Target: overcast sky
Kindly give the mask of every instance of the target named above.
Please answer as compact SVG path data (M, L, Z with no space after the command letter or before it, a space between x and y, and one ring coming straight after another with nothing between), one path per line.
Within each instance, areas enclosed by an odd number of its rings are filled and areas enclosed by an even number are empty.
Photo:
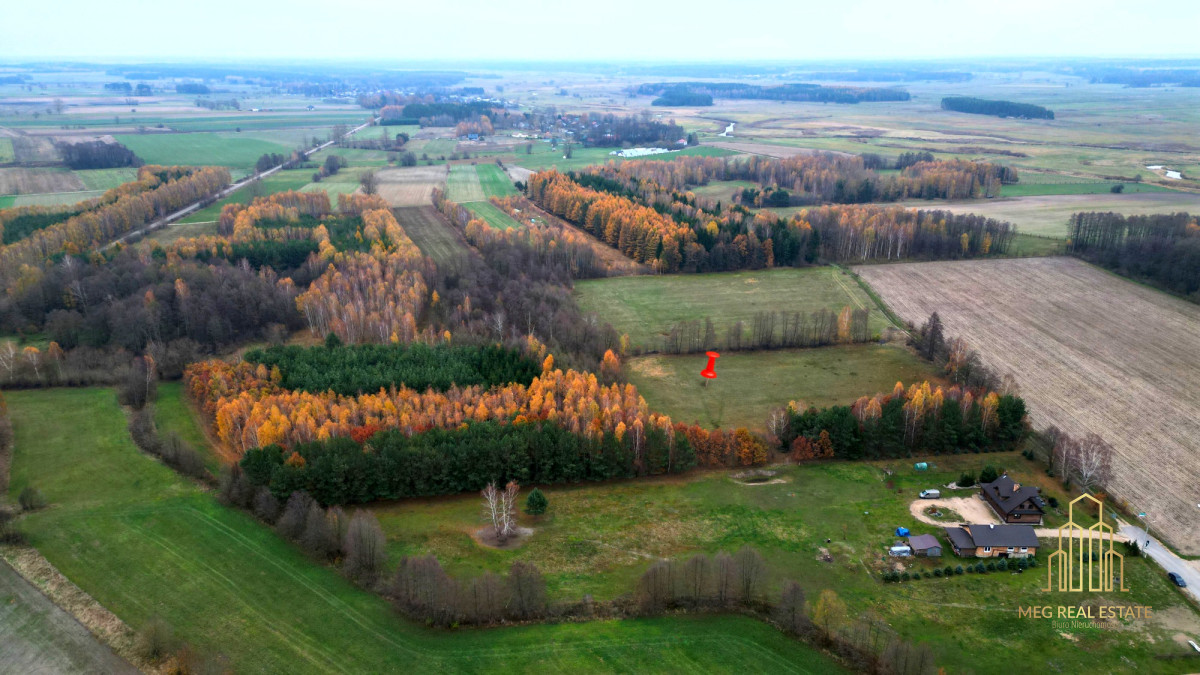
M613 0L594 2L575 0L440 0L202 0L198 2L135 0L6 0L0 15L0 58L155 59L307 60L347 59L395 62L407 60L702 60L706 61L933 58L1018 56L1200 56L1200 0L821 0L754 0L712 1Z

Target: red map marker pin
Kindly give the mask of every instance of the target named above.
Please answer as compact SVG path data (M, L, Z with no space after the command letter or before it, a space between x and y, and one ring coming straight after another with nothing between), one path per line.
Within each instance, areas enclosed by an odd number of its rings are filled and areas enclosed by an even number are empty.
M705 353L708 359L707 367L699 373L706 379L713 379L716 377L715 368L715 360L720 357L719 352L711 351Z

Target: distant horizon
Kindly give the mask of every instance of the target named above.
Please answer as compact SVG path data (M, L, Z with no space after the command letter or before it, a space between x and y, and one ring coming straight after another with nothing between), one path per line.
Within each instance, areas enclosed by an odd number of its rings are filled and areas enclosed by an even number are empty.
M458 0L452 7L359 0L344 0L335 6L317 0L211 1L203 7L168 3L149 10L139 0L110 0L104 3L63 0L55 3L15 3L4 12L9 31L0 50L0 60L64 60L85 62L207 60L235 61L294 60L479 62L483 60L506 62L801 62L1029 58L1100 58L1176 59L1200 57L1193 29L1200 24L1200 3L1167 0L1140 7L1116 0L1012 0L999 8L992 3L913 0L900 8L884 0L844 0L816 5L765 0L746 0L735 5L707 0L652 2L617 0L593 7L532 0L512 9L477 0Z

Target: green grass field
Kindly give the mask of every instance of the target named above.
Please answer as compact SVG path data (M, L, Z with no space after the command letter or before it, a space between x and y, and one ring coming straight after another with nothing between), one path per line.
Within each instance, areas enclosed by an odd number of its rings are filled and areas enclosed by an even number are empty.
M676 355L652 355L633 358L626 363L625 373L652 409L668 414L674 420L708 427L765 429L767 415L773 408L785 405L791 400L819 407L850 404L861 396L890 391L898 380L908 384L938 377L933 368L897 345L845 345L807 349L756 351L722 351L716 367L717 378L705 385L699 374L708 361L704 354Z
M496 197L505 197L515 195L517 191L507 173L498 166L491 164L482 164L475 166L485 198Z
M487 201L478 201L461 204L470 210L478 217L484 220L492 227L498 229L510 229L516 227L521 227L521 224L502 210L491 203Z
M913 471L912 460L777 466L776 483L740 485L725 471L698 472L682 477L542 488L551 505L543 517L520 516L520 523L535 532L519 549L504 551L480 548L469 535L481 526L477 494L375 506L394 555L433 553L458 575L503 569L516 560L535 561L546 574L552 592L566 598L588 593L600 598L623 594L654 559L756 546L767 560L773 589L788 578L800 581L811 604L823 589L833 589L847 603L849 617L871 615L908 639L930 645L937 665L955 673L1008 673L1014 652L1059 672L1112 672L1113 664L1128 658L1140 672L1179 672L1178 663L1154 659L1152 654L1183 652L1170 636L1200 630L1200 618L1167 583L1161 570L1139 558L1127 561L1127 584L1133 591L1115 598L1101 594L1044 593L1046 552L1039 553L1040 566L1024 573L996 572L884 584L875 577L884 569L883 553L894 540L897 525L945 538L939 527L914 520L908 509L921 489L950 483L964 470L978 472L985 464L998 464L1023 484L1034 484L1066 504L1062 485L1016 453L930 457L932 468L924 474ZM1073 605L1104 600L1151 605L1160 621L1136 622L1119 631L1087 626L1060 629L1049 622L1016 617L1021 605ZM948 551L944 558L904 560L909 570L924 571L966 563ZM833 562L821 561L820 549L828 549Z
M885 317L874 306L871 300L848 275L830 266L799 269L793 268L728 273L618 277L609 279L580 281L575 286L576 297L585 311L595 313L604 321L611 323L618 332L628 334L633 344L649 350L661 348L661 338L677 322L711 317L720 340L729 325L739 320L749 322L758 311L810 312L823 308L839 311L845 306L871 309L871 326L873 331L881 331L887 324Z
M201 655L223 654L233 672L530 672L579 672L603 670L674 672L704 668L715 672L784 671L803 673L836 672L836 668L823 656L762 623L743 617L710 617L564 624L487 630L432 631L401 620L381 597L356 589L330 569L313 563L247 514L228 509L156 461L139 453L130 441L113 391L101 389L13 391L8 400L17 438L10 497L31 483L41 489L52 505L19 520L34 546L70 579L135 629L158 615Z
M126 145L148 164L177 165L212 165L232 167L252 167L261 155L268 153L288 154L294 149L293 145L255 138L247 134L199 132L193 133L138 134L116 136L117 140Z
M192 213L178 222L183 223L194 223L216 221L224 205L232 203L241 204L248 204L257 196L268 196L275 193L291 190L299 190L310 184L313 171L308 169L280 170L258 181L258 185L248 185L212 205Z
M15 161L15 157L12 142L9 138L0 138L0 163L12 162Z
M16 195L13 199L13 206L49 206L71 204L102 196L106 190L91 190L89 191L81 191Z
M186 398L185 390L182 381L172 381L158 383L158 397L154 404L154 420L160 434L174 432L186 443L202 455L206 467L217 476L221 466L221 460L213 453L201 427Z
M116 168L112 169L78 170L74 172L80 179L87 190L106 190L114 188L124 183L135 180L137 176L137 168Z
M1113 194L1110 189L1118 183L1097 181L1085 182L1041 183L1026 183L1022 181L1016 184L1001 186L1001 197L1013 197L1047 195L1089 194ZM1131 183L1120 183L1123 187L1123 194L1156 193L1170 193L1175 191L1158 185L1143 183Z
M0 197L0 209L9 208L15 206L16 196L14 195L4 195Z
M485 201L485 195L475 166L466 164L452 165L446 182L447 198L451 201L461 203Z

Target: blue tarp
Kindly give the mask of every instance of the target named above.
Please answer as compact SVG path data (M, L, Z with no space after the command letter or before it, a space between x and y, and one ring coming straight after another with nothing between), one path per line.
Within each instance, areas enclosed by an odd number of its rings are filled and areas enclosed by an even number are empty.
M895 536L908 536L910 533L909 529L904 527L898 527L895 531Z
M924 462L914 463L914 469L918 471L924 471L928 469L928 463Z

